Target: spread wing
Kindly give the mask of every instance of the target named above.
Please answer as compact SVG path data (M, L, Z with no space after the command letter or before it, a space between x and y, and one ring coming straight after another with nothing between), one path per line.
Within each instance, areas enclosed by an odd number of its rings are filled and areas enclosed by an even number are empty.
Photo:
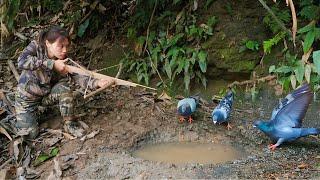
M270 123L276 126L301 127L302 121L307 111L309 105L312 99L312 93L310 88L308 84L304 84L304 85L298 88L291 93L286 96L283 100L279 102L278 106L273 110L271 119Z

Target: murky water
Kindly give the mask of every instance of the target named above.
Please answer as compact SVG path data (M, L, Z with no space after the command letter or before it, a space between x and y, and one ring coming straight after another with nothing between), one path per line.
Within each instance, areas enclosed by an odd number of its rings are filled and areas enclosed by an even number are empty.
M209 143L205 144L204 143L188 142L181 142L177 143L168 143L164 144L148 145L134 152L133 156L148 160L180 164L192 163L209 164L215 164L235 160L239 158L243 157L244 153L238 151L231 146L226 145Z

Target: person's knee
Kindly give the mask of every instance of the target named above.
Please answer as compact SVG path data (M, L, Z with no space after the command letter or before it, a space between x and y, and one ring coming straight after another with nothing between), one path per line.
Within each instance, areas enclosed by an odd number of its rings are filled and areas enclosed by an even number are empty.
M27 136L32 139L33 139L38 135L39 131L39 129L37 119L35 116L29 113L20 113L22 114L17 114L16 117L17 120L15 124L17 130L17 134L21 136Z
M59 103L61 115L64 117L65 116L72 116L73 114L74 106L73 97L72 93L63 93L65 94L61 94Z

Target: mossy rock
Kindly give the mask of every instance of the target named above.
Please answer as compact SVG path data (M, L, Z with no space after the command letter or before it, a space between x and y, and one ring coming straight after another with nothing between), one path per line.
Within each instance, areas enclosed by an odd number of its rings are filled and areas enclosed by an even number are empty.
M262 23L262 19L265 11L258 1L248 0L241 1L241 3L233 1L229 1L228 6L230 11L226 8L225 1L221 0L218 0L213 3L208 11L208 17L213 15L217 17L218 21L213 34L208 40L200 46L208 51L208 71L216 71L217 68L220 71L242 73L249 73L253 71L256 65L260 63L262 48L258 51L246 50L242 52L239 52L240 49L247 40L252 40L257 41L260 45L260 49L263 40L267 39L267 31ZM213 74L217 72L207 72Z
M208 62L209 67L216 67L220 69L223 69L229 72L251 72L259 61L259 58L257 53L239 53L238 49L234 47L229 47L231 48L217 49L216 49L209 53Z

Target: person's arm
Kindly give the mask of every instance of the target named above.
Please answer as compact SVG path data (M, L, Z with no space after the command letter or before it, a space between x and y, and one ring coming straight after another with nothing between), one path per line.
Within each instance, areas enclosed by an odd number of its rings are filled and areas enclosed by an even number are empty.
M98 80L97 79L91 78L87 76L76 74L71 76L75 82L83 88L86 89L87 87L92 90L98 88L98 82L97 84Z
M54 60L48 59L49 58L43 59L39 59L37 56L37 45L35 41L32 41L23 51L19 57L18 60L18 67L19 69L28 70L33 70L37 69L41 66L43 66L47 68L52 70L54 65ZM43 53L45 53L44 51Z
M108 84L112 85L115 82L109 82L114 80L101 79L97 79L91 78L87 76L76 74L78 75L72 75L72 77L76 83L82 87L82 88L86 89L87 87L91 90L94 90L98 88L102 87Z

